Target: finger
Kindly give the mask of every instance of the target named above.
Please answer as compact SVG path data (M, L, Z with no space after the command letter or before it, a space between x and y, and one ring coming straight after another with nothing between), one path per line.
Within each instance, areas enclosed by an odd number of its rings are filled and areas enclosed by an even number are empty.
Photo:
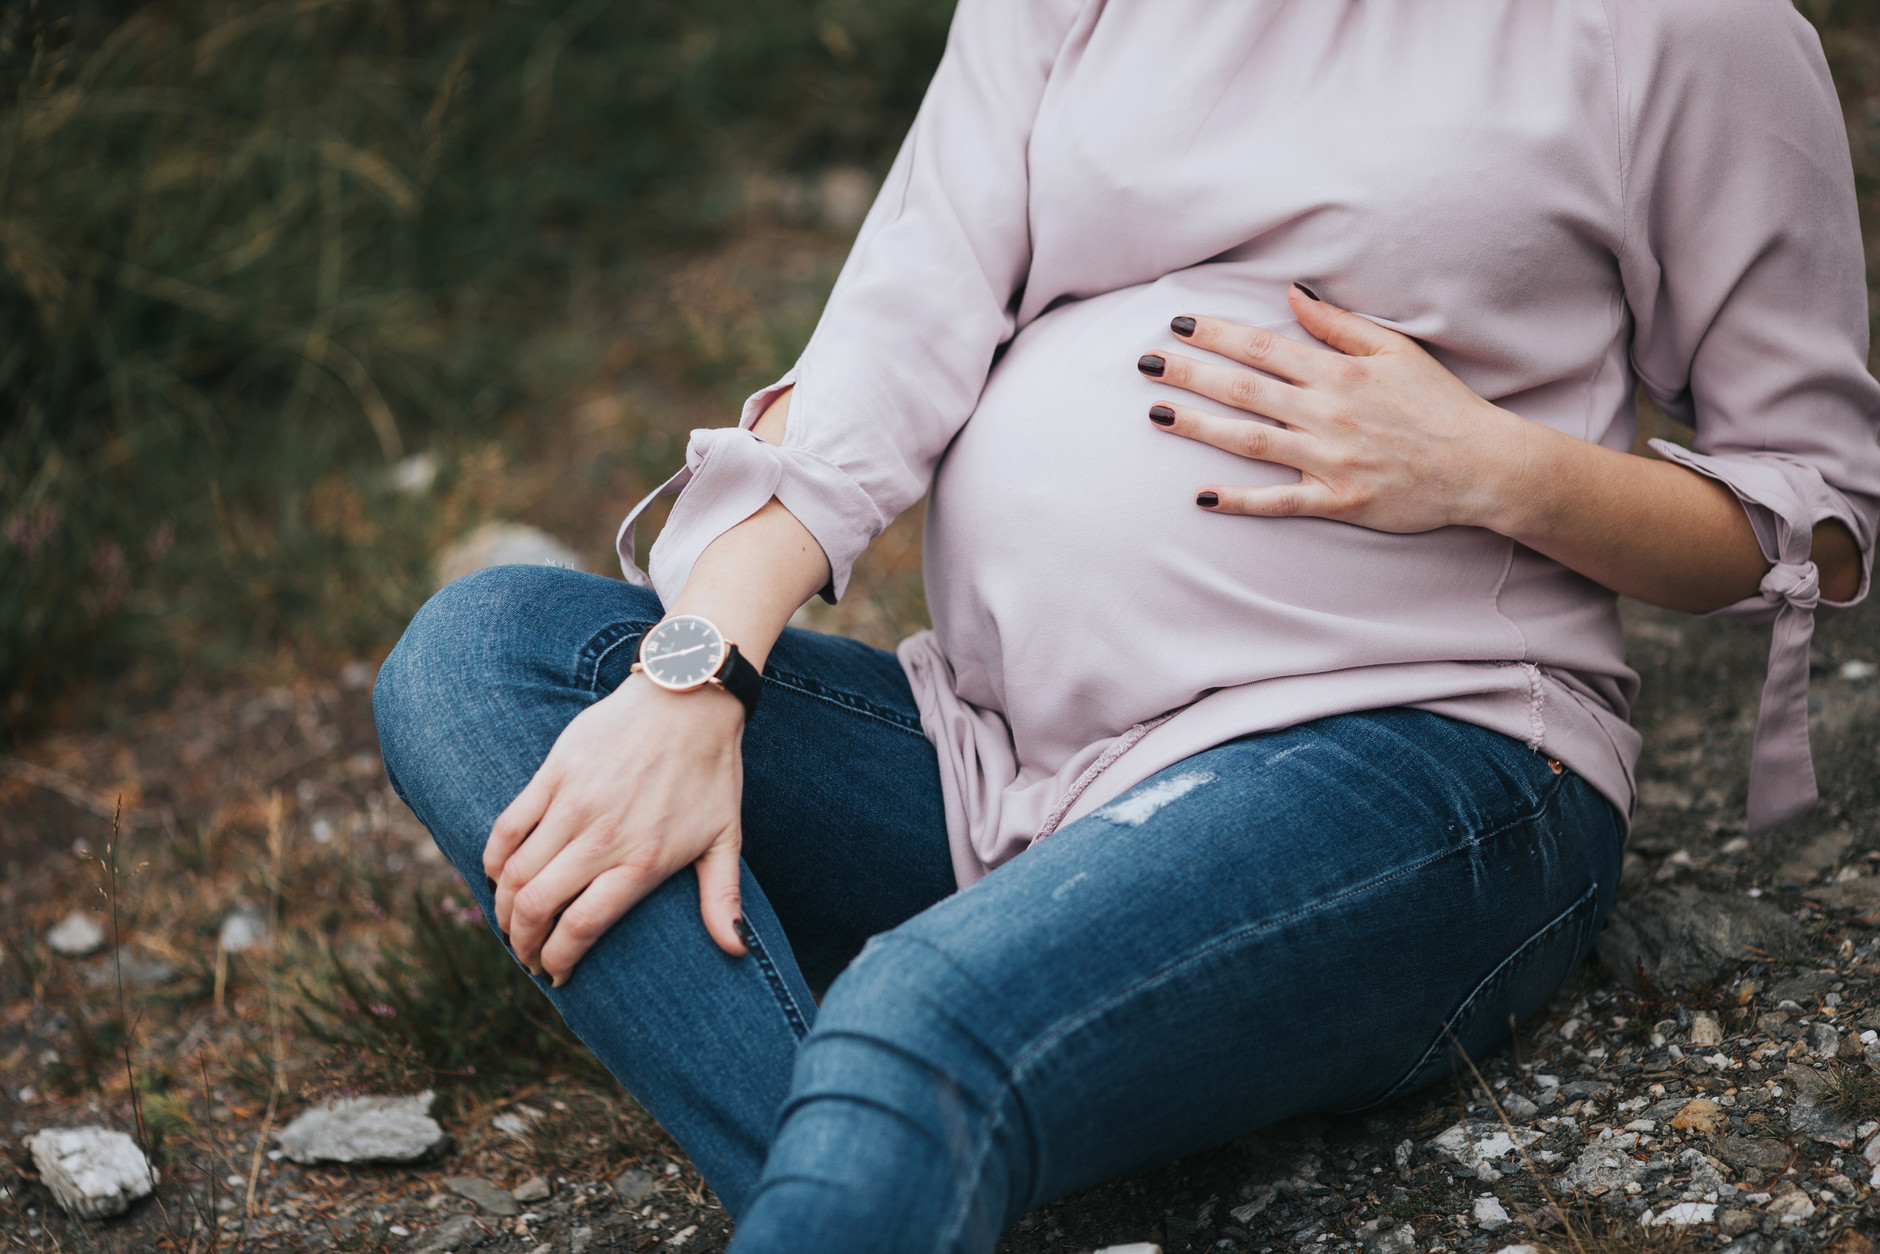
M1303 516L1332 517L1339 503L1336 497L1320 483L1303 479L1300 483L1260 488L1208 485L1197 493L1196 504L1209 512L1266 517L1296 517Z
M1201 361L1178 354L1150 353L1139 358L1138 369L1145 376L1223 403L1237 409L1278 419L1290 423L1306 414L1305 392L1293 384L1242 367Z
M1308 383L1321 377L1325 363L1334 356L1326 350L1278 334L1266 328L1246 326L1211 317L1197 315L1178 317L1171 321L1171 330L1192 344L1297 383Z
M506 861L541 820L555 793L553 777L546 763L535 774L527 785L496 819L486 843L483 859L484 872L489 879L501 880Z
M556 988L565 984L578 963L601 937L649 893L656 884L636 868L617 867L601 873L564 909L540 951L538 962Z
M1248 418L1236 418L1207 413L1179 404L1161 403L1151 407L1149 415L1152 422L1171 433L1201 442L1240 456L1302 469L1314 458L1316 440L1295 431Z
M741 832L733 823L694 864L699 884L701 913L707 931L722 950L733 956L742 957L749 951L740 934L741 914L740 865Z
M1293 284L1288 291L1289 304L1303 327L1310 333L1331 347L1350 356L1373 356L1411 342L1409 338L1307 293L1299 284Z
M592 883L609 871L618 870L629 875L629 898L621 907L622 912L670 874L660 845L641 843L622 855L606 856L602 840L579 839L570 842L515 895L508 930L514 952L525 967L538 974L543 974L542 950L552 933L558 930L568 908Z
M556 797L535 827L505 863L494 897L495 916L506 941L514 947L516 926L514 915L516 897L588 826L589 819L577 809L575 801L564 793Z

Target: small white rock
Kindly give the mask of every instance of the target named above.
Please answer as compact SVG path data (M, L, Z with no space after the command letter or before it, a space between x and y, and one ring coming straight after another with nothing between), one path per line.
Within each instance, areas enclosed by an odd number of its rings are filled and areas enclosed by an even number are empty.
M1844 663L1839 669L1838 674L1841 679L1856 681L1872 678L1876 673L1876 668L1873 664L1863 661L1855 660Z
M1681 1202L1672 1205L1648 1220L1642 1218L1642 1222L1649 1226L1687 1226L1714 1222L1717 1207L1714 1203L1698 1202Z
M1625 1125L1626 1130L1643 1133L1654 1133L1656 1128L1656 1122L1649 1118L1641 1118L1630 1122Z
M1714 1015L1701 1013L1694 1016L1690 1032L1690 1041L1693 1046L1706 1047L1714 1047L1722 1044L1723 1038L1719 1023Z
M435 482L439 469L439 461L434 453L427 451L407 456L389 468L387 473L390 484L397 491L406 495L418 496L428 492Z
M1162 1247L1151 1243L1141 1242L1107 1247L1092 1252L1092 1254L1163 1254Z
M1537 1247L1526 1243L1521 1243L1503 1247L1494 1254L1539 1254Z
M276 1135L282 1151L295 1162L407 1162L425 1158L445 1143L446 1133L428 1114L435 1095L429 1091L410 1097L362 1097L333 1102L305 1111Z
M124 1213L132 1202L151 1193L159 1177L133 1139L124 1133L93 1126L67 1129L46 1129L28 1138L25 1143L43 1180L67 1211L86 1218L102 1218Z
M268 935L268 925L266 915L254 907L243 905L231 910L224 918L218 936L218 946L228 953L241 953L266 943Z
M1483 1195L1476 1198L1473 1204L1473 1217L1477 1225L1487 1231L1494 1231L1506 1225L1509 1221L1509 1217L1501 1202L1492 1195Z
M73 911L46 933L46 941L56 954L74 958L88 956L104 946L106 936L101 926L84 913Z

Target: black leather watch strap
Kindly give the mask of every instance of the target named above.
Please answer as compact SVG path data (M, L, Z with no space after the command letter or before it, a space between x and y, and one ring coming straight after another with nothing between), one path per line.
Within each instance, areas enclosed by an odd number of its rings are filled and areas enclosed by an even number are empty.
M725 689L740 700L746 708L748 718L755 713L762 690L762 673L745 658L734 643L728 643L725 658L716 672L715 677Z

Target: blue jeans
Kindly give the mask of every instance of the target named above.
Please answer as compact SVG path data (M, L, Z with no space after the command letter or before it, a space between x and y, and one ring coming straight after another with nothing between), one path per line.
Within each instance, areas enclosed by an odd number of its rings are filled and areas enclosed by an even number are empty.
M1374 1106L1448 1074L1459 1046L1479 1055L1540 1006L1589 949L1618 883L1624 829L1613 807L1581 779L1505 736L1423 712L1386 708L1227 742L1175 765L960 892L953 891L936 760L895 657L851 640L789 628L768 660L763 701L745 731L743 911L753 942L742 960L720 952L701 925L695 876L675 875L606 934L549 1000L621 1081L683 1146L739 1224L735 1251L991 1251L1009 1221L1062 1193L1207 1148L1297 1113ZM490 912L480 858L491 822L532 776L565 724L625 679L640 636L662 613L652 594L609 579L551 568L501 567L458 580L426 604L381 671L373 700L389 776Z

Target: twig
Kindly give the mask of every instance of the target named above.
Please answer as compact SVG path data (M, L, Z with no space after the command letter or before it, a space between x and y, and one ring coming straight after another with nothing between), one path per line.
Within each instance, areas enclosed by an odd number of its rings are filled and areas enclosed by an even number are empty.
M26 783L54 792L73 804L112 824L114 838L119 820L119 806L74 778L54 769L9 756L0 755L0 769Z

